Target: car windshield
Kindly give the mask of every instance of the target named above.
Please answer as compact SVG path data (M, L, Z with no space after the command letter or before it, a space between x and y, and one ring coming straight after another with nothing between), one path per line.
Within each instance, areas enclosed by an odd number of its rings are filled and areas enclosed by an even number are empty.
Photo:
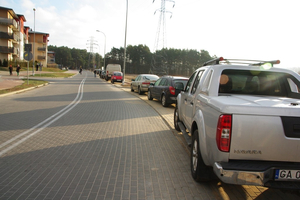
M118 72L113 74L115 75L113 76L122 76L122 73Z
M155 75L148 75L143 78L146 80L157 80L159 77Z
M296 78L291 75L285 73L279 72L261 71L239 70L224 70L220 78L219 93L243 94L258 95L276 96L287 97L291 97L291 95L298 96L295 98L300 98L299 92L300 84Z

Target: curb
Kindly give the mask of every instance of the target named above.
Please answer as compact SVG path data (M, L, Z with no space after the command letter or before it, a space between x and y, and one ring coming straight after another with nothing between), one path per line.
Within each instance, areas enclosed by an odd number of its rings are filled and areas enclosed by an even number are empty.
M16 91L3 94L0 94L0 97L6 96L14 94L16 94L31 90L37 88L45 86L49 84L50 83L46 83L32 87L21 90Z

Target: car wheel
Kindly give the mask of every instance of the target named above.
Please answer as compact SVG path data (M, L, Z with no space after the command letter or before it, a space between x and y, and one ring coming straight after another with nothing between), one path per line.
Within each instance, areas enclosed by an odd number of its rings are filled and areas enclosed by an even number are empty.
M114 81L112 79L111 83L114 84Z
M134 90L131 84L131 92L134 92Z
M163 94L161 100L162 105L163 107L167 107L168 105L166 97L167 96Z
M148 96L148 100L153 100L153 98L151 94L151 91L149 89L147 95Z
M181 131L179 125L180 122L179 117L178 108L176 105L174 112L174 126L177 131Z
M190 164L192 177L197 182L209 181L212 172L212 168L205 165L205 164L202 158L200 150L199 141L198 130L195 130L192 136L191 156Z
M142 92L140 87L138 87L138 94L141 95L144 93Z

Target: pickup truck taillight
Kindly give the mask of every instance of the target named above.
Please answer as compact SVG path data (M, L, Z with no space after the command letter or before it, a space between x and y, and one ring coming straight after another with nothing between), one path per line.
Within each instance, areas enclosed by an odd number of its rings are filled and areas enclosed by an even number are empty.
M169 90L172 95L175 95L175 88L171 86L169 86Z
M232 115L220 115L218 122L216 137L216 139L217 145L219 150L225 152L229 152L230 148L231 135L232 123Z

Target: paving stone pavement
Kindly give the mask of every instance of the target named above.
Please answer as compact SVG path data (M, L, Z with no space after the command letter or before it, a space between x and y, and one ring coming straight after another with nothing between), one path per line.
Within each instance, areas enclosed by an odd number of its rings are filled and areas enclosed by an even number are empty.
M300 199L297 194L261 187L227 185L217 181L198 184L191 178L189 167L189 156L185 147L179 142L178 137L166 122L162 120L162 116L166 116L166 121L170 123L172 117L169 112L158 114L151 105L129 92L125 92L119 88L93 77L92 73L85 73L68 80L56 80L45 87L19 94L3 97L0 101L0 119L1 123L0 132L0 154L7 146L1 147L4 142L28 130L38 124L42 124L9 145L13 145L22 140L26 136L33 134L30 138L0 156L0 199L116 199L258 199ZM75 99L74 107L58 118L59 115L49 118L65 108ZM79 84L87 76L81 94L77 95ZM42 122L48 119L47 123Z
M0 157L0 199L219 199L210 185L202 187L193 181L189 173L189 159L184 148L180 145L170 129L153 108L143 101L120 89L105 83L99 83L99 79L93 79L90 73L84 84L82 98L75 107L48 126L40 126L34 130L43 129ZM55 83L43 88L12 96L1 98L0 107L7 101L15 105L10 108L12 112L19 112L15 119L20 121L19 125L7 122L11 126L6 126L4 130L0 130L1 144L4 142L3 137L7 138L15 136L27 130L21 119L30 115L40 115L35 124L49 117L47 111L41 114L42 105L36 108L32 102L38 99L46 106L67 104L61 95L62 91L67 91L76 94L80 81L80 77L76 76L68 87L62 84L58 88ZM5 123L10 116L9 109L0 115L0 120ZM27 99L27 102L22 102L22 108L18 106L20 99ZM7 147L1 147L1 151Z

